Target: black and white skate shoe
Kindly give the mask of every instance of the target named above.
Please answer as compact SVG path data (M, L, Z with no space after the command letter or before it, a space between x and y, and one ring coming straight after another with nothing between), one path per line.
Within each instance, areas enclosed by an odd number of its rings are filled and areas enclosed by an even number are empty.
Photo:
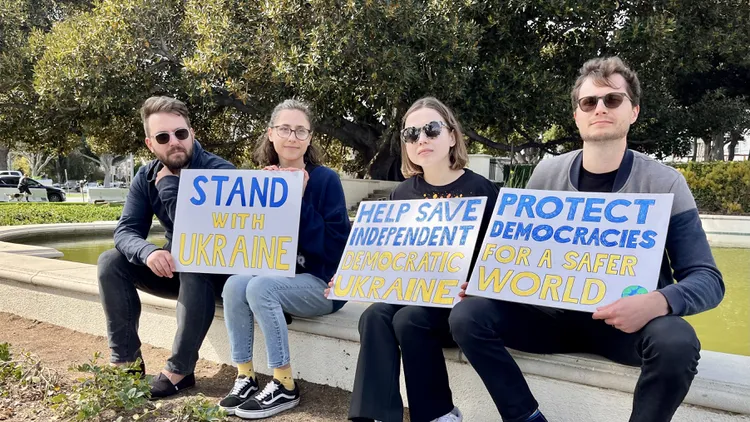
M259 419L269 417L294 407L298 405L300 400L299 387L295 384L294 390L288 390L276 379L271 380L262 391L256 394L253 398L246 401L235 409L235 415L244 419Z
M236 378L233 388L225 398L220 401L219 406L226 411L228 415L232 415L235 413L235 409L243 403L251 398L259 389L257 382L254 378L248 378L243 375Z

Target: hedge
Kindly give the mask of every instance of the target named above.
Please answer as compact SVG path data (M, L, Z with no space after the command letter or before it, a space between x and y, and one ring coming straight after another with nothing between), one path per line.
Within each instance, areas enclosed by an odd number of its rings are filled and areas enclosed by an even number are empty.
M728 214L750 214L750 161L720 162L676 164L672 165L682 172L692 192L700 211L705 213Z
M0 226L35 224L47 224L104 221L118 220L122 212L122 205L100 205L65 203L0 203Z
M750 161L738 161L728 162L718 161L703 163L666 163L682 172L695 198L700 213L727 214L750 214ZM513 173L510 166L504 166L505 187L524 187L528 180L535 166L531 164L520 164L512 166Z

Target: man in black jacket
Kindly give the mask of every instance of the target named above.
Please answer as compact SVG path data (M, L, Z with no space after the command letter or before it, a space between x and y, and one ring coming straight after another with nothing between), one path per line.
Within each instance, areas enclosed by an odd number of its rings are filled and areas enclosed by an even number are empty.
M195 384L194 370L202 342L213 320L216 298L221 292L227 276L218 274L176 273L173 257L170 252L180 173L182 168L201 169L234 169L233 165L221 158L204 150L194 137L186 105L180 101L169 97L150 97L141 108L147 147L157 158L139 170L132 182L121 217L114 234L115 248L100 255L98 262L98 279L102 303L106 317L112 364L134 363L141 355L137 326L141 310L141 303L136 289L161 297L177 299L177 331L173 343L172 354L163 370L151 383L151 397L167 397ZM166 231L167 244L161 248L146 240L155 214Z

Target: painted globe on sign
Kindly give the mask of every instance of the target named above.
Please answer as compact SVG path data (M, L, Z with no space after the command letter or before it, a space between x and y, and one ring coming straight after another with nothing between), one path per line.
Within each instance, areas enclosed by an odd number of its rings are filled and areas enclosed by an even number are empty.
M633 285L625 288L622 292L622 297L627 297L641 294L645 294L648 293L648 290L641 286Z

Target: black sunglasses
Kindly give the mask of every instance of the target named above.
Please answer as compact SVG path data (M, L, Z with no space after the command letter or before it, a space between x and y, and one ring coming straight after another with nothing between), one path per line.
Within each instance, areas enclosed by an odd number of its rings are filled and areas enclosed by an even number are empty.
M596 108L600 99L602 99L606 108L611 109L616 109L622 104L625 98L626 98L632 102L629 96L625 93L613 92L614 93L609 93L603 96L589 96L583 97L578 100L578 107L584 112L590 112Z
M401 132L401 140L405 143L414 143L418 141L422 130L428 138L435 138L441 134L443 126L453 130L448 125L441 121L432 121L421 127L406 127Z
M181 141L189 138L190 134L190 130L185 128L181 128L171 132L163 132L157 133L154 137L158 144L166 144L170 141L171 137L171 133L173 133L177 139Z

